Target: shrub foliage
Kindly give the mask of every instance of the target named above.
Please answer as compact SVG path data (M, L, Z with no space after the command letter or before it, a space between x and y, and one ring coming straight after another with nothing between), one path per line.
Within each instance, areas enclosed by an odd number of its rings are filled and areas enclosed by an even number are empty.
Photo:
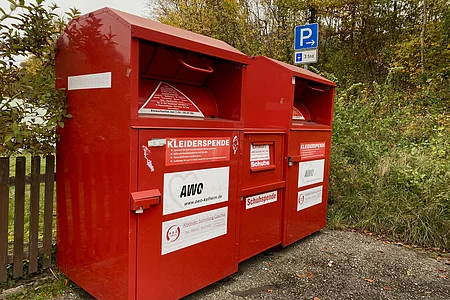
M329 225L336 227L350 226L380 233L411 243L450 249L450 109L450 4L448 0L347 0L341 1L319 0L224 0L148 0L154 18L166 23L224 40L249 55L265 55L291 64L293 60L293 35L295 25L319 22L319 61L311 69L339 83L336 100L331 166Z
M0 10L0 156L7 156L22 150L35 154L46 154L54 151L54 145L57 139L56 128L64 126L64 117L69 117L64 92L55 90L54 59L56 49L55 44L57 38L65 26L65 19L56 14L57 5L51 5L48 9L42 0L37 0L33 3L27 3L23 0L19 1L9 0L9 11ZM73 9L67 16L74 17L78 12Z

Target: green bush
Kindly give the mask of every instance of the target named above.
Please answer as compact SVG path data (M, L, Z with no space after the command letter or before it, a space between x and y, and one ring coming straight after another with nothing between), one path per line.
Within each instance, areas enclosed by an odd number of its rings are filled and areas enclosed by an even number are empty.
M344 91L340 91L336 97L331 164L329 197L330 201L329 218L329 227L353 227L384 234L394 239L423 246L450 249L450 114L447 109L449 91L447 86L432 86L422 87L414 92L396 91L393 81L388 78L387 83L368 86L356 84Z
M48 4L43 0L28 1L22 0L6 0L10 5L9 10L0 8L0 156L8 156L19 153L23 150L34 155L53 153L55 151L54 146L59 137L56 131L56 127L64 127L64 119L72 116L67 113L67 104L64 91L55 89L54 59L56 50L56 40L63 30L67 21L66 17L72 18L78 16L78 10L72 9L61 18L57 13L57 6Z

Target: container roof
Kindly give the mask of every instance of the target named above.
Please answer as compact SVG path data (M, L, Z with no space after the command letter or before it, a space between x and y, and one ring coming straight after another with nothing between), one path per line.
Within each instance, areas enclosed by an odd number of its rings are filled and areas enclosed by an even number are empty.
M104 13L108 13L112 15L125 25L130 28L132 37L134 37L145 40L192 51L215 57L247 64L249 58L243 53L223 41L212 38L168 25L111 8L105 7L82 17L90 17Z
M290 70L293 74L293 75L297 77L302 78L316 82L335 87L336 85L337 84L315 73L305 69L292 65L283 62L270 58L263 56L258 56L254 58L256 59L260 59L267 60L276 65L284 69L286 69Z

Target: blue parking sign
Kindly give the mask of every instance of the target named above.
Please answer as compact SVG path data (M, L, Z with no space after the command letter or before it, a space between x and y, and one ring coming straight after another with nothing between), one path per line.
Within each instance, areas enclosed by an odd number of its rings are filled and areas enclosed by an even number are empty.
M295 27L294 40L294 50L313 49L317 48L318 46L318 26L317 22L312 24L308 24Z

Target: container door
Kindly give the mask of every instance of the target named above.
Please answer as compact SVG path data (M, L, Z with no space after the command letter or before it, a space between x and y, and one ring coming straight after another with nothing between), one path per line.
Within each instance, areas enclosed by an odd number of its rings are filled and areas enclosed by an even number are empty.
M131 207L138 212L137 225L137 299L177 299L225 277L237 271L235 230L236 214L238 199L238 187L236 183L239 159L240 131L182 130L139 130L139 151L138 192L134 193L132 203L137 207Z
M244 135L244 141L242 167L242 188L240 210L240 246L239 261L242 261L277 245L281 244L281 232L282 200L285 183L283 179L284 151L284 133L275 134L259 133L249 133Z
M283 246L289 245L325 227L326 223L326 215L329 169L329 160L331 140L331 130L325 131L303 131L292 129L288 138L288 161L286 185L286 196L284 210Z

